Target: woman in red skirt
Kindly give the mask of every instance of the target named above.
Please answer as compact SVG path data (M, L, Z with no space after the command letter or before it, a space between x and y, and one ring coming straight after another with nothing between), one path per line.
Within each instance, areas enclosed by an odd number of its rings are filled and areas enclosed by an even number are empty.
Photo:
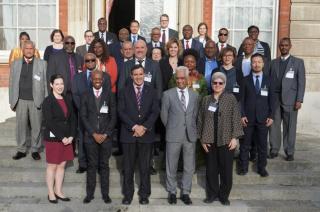
M46 174L46 179L48 190L48 199L50 203L57 203L58 199L64 201L70 201L70 199L63 194L62 187L66 162L74 159L72 142L76 132L76 122L71 99L70 99L63 95L64 87L63 77L59 74L55 74L50 79L50 84L52 91L44 101L42 106L44 121L44 139L45 143L47 167Z

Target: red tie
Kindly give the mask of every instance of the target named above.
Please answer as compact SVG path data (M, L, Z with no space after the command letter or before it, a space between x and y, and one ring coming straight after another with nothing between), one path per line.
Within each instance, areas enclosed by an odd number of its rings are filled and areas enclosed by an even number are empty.
M166 37L165 30L162 30L162 43L166 44Z
M136 97L138 109L140 110L141 104L141 87L139 86L136 87L137 90Z
M99 90L96 90L96 97L99 98Z
M186 40L186 49L187 49L191 48L189 46L189 42L190 41Z

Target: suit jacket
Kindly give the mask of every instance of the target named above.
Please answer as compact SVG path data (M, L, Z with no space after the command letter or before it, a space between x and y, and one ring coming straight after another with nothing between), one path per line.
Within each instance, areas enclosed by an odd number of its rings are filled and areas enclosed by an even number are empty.
M37 108L41 108L41 105L43 101L48 94L47 85L47 78L46 73L47 69L47 65L46 61L34 57L33 60L33 70L32 85L33 99L34 103ZM12 63L10 67L9 86L9 100L10 108L13 109L15 108L19 98L19 85L20 77L22 66L23 59L17 59Z
M72 97L75 104L78 110L80 110L81 100L80 100L84 93L89 92L92 88L92 84L90 87L87 77L87 73L88 72L84 71L80 73L77 73L74 77L74 79L72 85ZM102 86L104 90L112 89L111 88L111 81L110 77L107 73L103 72L103 84Z
M192 43L190 48L191 48L197 51L199 55L199 58L204 57L204 51L203 44L193 38L192 39ZM181 41L183 48L183 50L185 50L184 39L179 40Z
M174 38L179 39L179 35L178 31L177 31L173 29L169 28L169 39L172 38Z
M202 74L203 75L205 75L205 64L206 60L205 56L200 58L199 59L197 64L197 68L198 72ZM218 68L220 67L220 63L216 60L216 62L218 66Z
M150 73L152 76L151 83L147 82L144 83L147 84L151 84L154 89L156 89L158 98L160 99L161 98L162 90L162 77L160 69L159 63L152 60L146 57L145 62L145 72L146 74ZM135 65L135 58L124 63L123 69L119 71L118 85L118 89L120 90L124 88L126 84L132 84L132 81L130 76L130 72L131 68Z
M118 41L116 34L115 34L111 32L105 31L107 32L103 32L106 34L106 39L105 43L108 45L112 44L113 43ZM95 32L94 35L95 39L99 39L100 38L99 31Z
M271 67L270 62L268 62L264 57L264 64L263 73L268 76L272 75L271 74ZM242 74L243 75L242 65L243 57L242 55L241 57L237 57L234 67L235 66L238 72L239 70Z
M154 124L158 117L159 113L159 100L156 93L157 91L150 85L145 83L142 90L141 103L141 107L139 111L138 108L136 99L136 95L133 84L131 83L125 86L120 92L118 98L118 114L121 121L120 141L123 143L133 143L137 142L146 143L151 143L155 142L155 133ZM134 137L132 129L135 124L144 126L147 130L145 134L141 137Z
M98 109L97 108L95 99L95 95L93 92L93 88L83 94L81 98L81 105L80 116L86 132L86 135L92 138L93 133L106 134L110 138L116 124L117 117L116 104L115 95L111 91L110 87L106 89L104 87L100 96L100 103ZM101 109L104 105L108 107L108 113L101 113Z
M159 62L160 68L161 71L163 84L162 85L163 91L168 90L169 86L169 82L173 75L173 70L169 62L169 57L164 57L166 58L162 58ZM178 58L178 66L183 65L183 60L180 58Z
M264 49L264 56L266 60L266 61L270 63L271 61L271 53L270 48L268 43L264 42L259 40L260 43ZM238 53L238 57L242 57L243 55L243 49L242 44L239 48Z
M268 92L268 96L262 96L261 93L256 94L252 72L246 77L244 78L242 86L240 87L241 103L241 116L246 117L251 125L255 123L265 124L267 118L275 119L274 118L275 103L274 84L272 78L264 74L260 88L266 88Z
M120 41L116 41L118 42L115 42L109 45L108 47L110 51L110 53L115 59L117 63L118 65L118 63L121 58L123 59L122 56L121 51L122 45ZM119 67L118 68L120 71Z
M198 113L199 101L199 95L191 89L188 89L189 97L189 102L186 111L183 110L183 107L178 95L177 88L175 87L168 90L163 93L161 111L161 119L163 123L166 128L166 142L185 142L186 133L190 142L196 142L198 137L197 132L196 122Z
M70 68L68 58L68 52L67 54L64 50L63 52L59 52L58 54L52 55L50 56L47 69L47 76L48 84L49 86L49 81L51 76L55 74L60 74L63 76L64 80L64 87L65 85L64 93L72 91L71 90L71 81L74 79L70 79ZM75 61L75 73L79 72L79 70L82 70L83 64L83 59L79 54L75 53L74 57Z
M144 40L146 43L146 41L145 37L142 36L138 34L138 39L136 40ZM131 35L132 35L130 32L129 37L129 42L130 40L133 44L133 40L130 38L132 38Z
M71 98L63 97L68 110L66 118L64 113L57 100L52 93L44 100L42 109L44 122L43 121L44 127L44 131L43 135L45 140L55 140L53 141L61 140L65 137L75 137L76 133L76 118L74 112Z
M278 72L280 73L279 66L281 58L279 57L273 60L271 64L271 75L276 82L280 81L281 86L280 95L281 99L281 103L284 107L293 109L296 101L300 101L298 102L303 102L304 97L306 80L305 73L305 69L304 62L302 59L295 57L291 55L288 59L289 60L285 71L281 80ZM295 72L293 78L285 77L289 71Z
M79 46L76 48L76 53L79 54L83 59L85 55L88 51L87 50L86 44Z
M147 43L147 55L149 58L153 58L152 57L151 53L153 48L154 48L152 44L152 40L151 42ZM163 49L162 50L163 52L165 48L165 44L164 44L160 42L160 44L159 48Z

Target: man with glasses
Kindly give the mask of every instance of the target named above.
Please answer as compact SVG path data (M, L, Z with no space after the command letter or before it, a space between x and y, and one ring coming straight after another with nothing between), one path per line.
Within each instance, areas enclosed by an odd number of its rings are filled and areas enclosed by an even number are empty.
M164 49L165 44L161 42L160 41L161 32L160 34L160 28L156 27L154 27L151 31L151 40L147 45L147 50L148 48L147 55L150 59L151 57L151 53L153 48L161 48L163 51Z
M90 45L94 38L93 32L90 30L86 30L84 34L84 38L86 43L83 45L77 47L76 49L76 53L77 53L82 57L84 57L87 52L88 52Z
M107 26L108 26L106 18L102 17L98 19L98 27L99 31L95 32L94 35L95 39L101 38L102 39L103 39L106 44L109 45L117 41L118 40L116 35L113 33L107 31Z
M223 48L229 47L233 48L236 53L236 48L232 46L227 43L228 39L229 32L227 28L220 28L218 34L218 42L216 44L217 50L216 52L217 58L219 54Z
M161 34L160 41L164 44L166 44L169 40L170 38L174 38L178 39L178 31L175 30L168 27L169 23L169 16L166 14L162 14L160 17L160 26Z

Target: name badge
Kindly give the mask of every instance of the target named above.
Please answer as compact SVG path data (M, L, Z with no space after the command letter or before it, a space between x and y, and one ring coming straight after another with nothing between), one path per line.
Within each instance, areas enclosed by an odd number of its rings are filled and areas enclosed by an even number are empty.
M147 74L145 74L144 79L144 81L151 83L152 79L152 74L151 76L150 72Z
M41 78L39 78L41 77L35 74L33 77L35 80L40 81Z
M113 43L113 40L112 39L107 41L107 45L109 45Z
M56 136L51 132L51 130L49 134L50 138L54 138Z
M195 83L192 85L193 89L199 89L200 87L201 86L197 83Z
M263 96L268 96L268 92L267 88L262 88L260 93L262 97Z
M212 112L216 112L217 108L218 108L218 104L216 103L210 103L209 108L208 106L208 110Z
M234 87L233 89L233 93L239 93L239 87Z
M286 74L286 78L293 79L294 77L294 72L291 67L290 69Z
M105 103L104 101L104 105L101 107L100 112L101 113L108 113L108 107Z

